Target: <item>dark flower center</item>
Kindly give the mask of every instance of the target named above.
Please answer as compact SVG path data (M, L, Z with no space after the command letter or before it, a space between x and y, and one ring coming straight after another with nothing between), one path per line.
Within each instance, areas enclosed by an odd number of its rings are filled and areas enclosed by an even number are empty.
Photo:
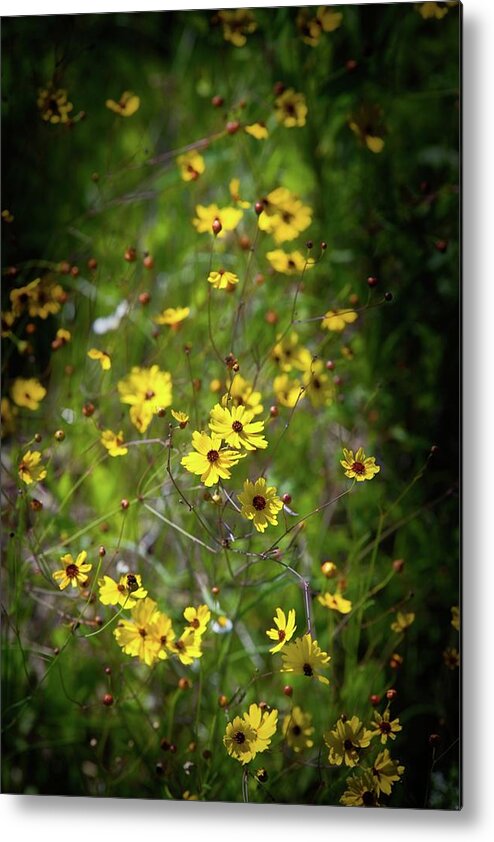
M382 721L379 726L381 733L385 734L389 734L391 731L391 724L386 721Z
M150 390L147 390L145 394L145 398L146 400L150 400L155 396L155 392L154 391L149 389Z
M240 433L243 429L243 424L239 421L237 420L233 422L232 426L232 430L238 433Z
M288 262L288 267L292 269L295 269L296 267L295 261L293 259L289 259Z
M279 630L278 633L278 637L279 641L281 641L285 639L286 635L285 631L283 630Z
M303 672L305 676L311 677L313 674L313 670L310 664L306 662L303 666Z
M69 579L76 578L79 573L79 569L77 565L73 563L69 564L66 568L66 574Z
M363 463L355 461L352 466L352 470L356 473L360 475L365 473L365 466Z
M300 726L298 725L294 725L292 728L292 734L295 736L299 736L302 732L302 730Z
M182 651L185 649L185 645L183 641L180 640L175 643L175 647L178 651Z
M316 377L313 381L313 386L315 389L319 389L321 388L321 384L319 380Z
M350 739L346 739L344 742L344 747L346 751L350 751L355 749L356 748Z
M291 222L293 218L293 214L292 213L288 211L284 211L282 214L282 218L285 223L289 223Z
M132 593L139 589L139 585L136 578L134 574L128 574L127 577L127 586L128 590Z
M160 638L160 642L162 645L166 645L167 641L167 635L162 635Z
M362 799L364 806L374 806L375 800L374 794L370 791L366 791L362 793Z
M239 731L234 734L233 739L237 744L242 744L245 742L246 738L244 733L240 731Z
M266 500L263 496L259 495L257 495L253 497L252 504L257 511L262 511L266 506Z
M198 629L200 626L200 621L196 618L195 618L191 621L190 626L196 629Z
M147 636L147 632L145 628L140 628L139 631L139 635L143 638L145 638Z
M219 458L219 454L217 450L210 450L207 454L207 460L211 463L212 463L216 462Z

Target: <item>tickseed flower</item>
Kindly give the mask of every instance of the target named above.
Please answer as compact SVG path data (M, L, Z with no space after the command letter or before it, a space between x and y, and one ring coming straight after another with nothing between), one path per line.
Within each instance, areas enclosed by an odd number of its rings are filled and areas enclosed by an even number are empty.
M189 415L182 411L176 411L172 409L171 412L172 417L178 422L180 428L183 429L185 428L189 420Z
M414 622L415 616L415 612L405 613L398 611L396 615L396 619L391 624L390 628L397 633L402 633Z
M374 713L374 723L372 723L373 729L371 732L373 737L376 736L380 736L382 745L386 744L388 737L394 741L396 738L396 734L402 730L398 717L390 722L390 712L387 708L382 716L376 710Z
M226 41L230 42L235 46L240 47L244 46L247 40L246 36L254 32L257 28L257 23L251 12L247 9L239 9L235 10L223 10L218 12L218 17L223 25L223 36Z
M375 457L366 457L363 448L359 448L354 456L353 450L343 449L344 460L340 460L340 463L345 470L345 477L353 478L358 482L366 480L371 480L380 470L380 466L375 464Z
M241 199L240 194L240 181L237 177L230 180L229 187L230 194L233 201L238 207L245 209L250 208L251 204L249 201Z
M13 214L11 213L9 209L5 209L3 210L2 210L0 215L3 222L5 222L9 224L13 222L15 218Z
M177 655L182 664L189 665L193 663L194 659L202 657L201 642L201 634L196 631L195 628L189 626L184 631L179 639L172 642L169 647L170 651Z
M71 332L63 328L59 328L56 333L55 337L55 341L62 346L66 344L71 341Z
M167 325L175 329L190 315L190 307L178 307L176 308L168 308L158 315L153 318L153 320L156 324L163 325Z
M448 669L453 670L459 667L460 661L460 656L458 650L455 648L446 648L443 653L443 660L445 665Z
M348 614L352 608L352 602L344 598L338 593L332 594L328 592L318 596L317 598L319 603L325 607L343 614Z
M221 222L222 229L217 236L221 238L225 236L226 232L234 230L238 224L243 215L243 211L232 207L219 208L215 203L208 206L196 205L196 216L192 221L198 233L212 233L213 222L217 219Z
M354 807L364 806L365 807L378 807L378 794L374 777L371 770L363 770L360 774L347 778L347 789L340 798L340 803L345 806Z
M303 376L304 394L308 397L313 407L319 407L329 405L333 402L335 393L334 385L325 370L324 364L322 360L313 360L307 351L308 356L304 357L305 369Z
M51 83L47 83L46 89L40 89L37 101L37 105L41 113L41 116L44 121L54 124L62 123L63 124L69 121L69 114L73 107L72 103L68 102L67 95L67 91L63 89L55 89Z
M291 713L284 717L282 728L282 732L289 746L297 753L312 747L314 743L311 737L314 732L314 727L312 727L312 716L308 713L304 713L300 707L296 706L292 709Z
M239 280L238 276L234 273L220 269L221 270L209 272L208 281L215 289L226 289L231 286L237 284Z
M263 140L268 138L269 134L268 130L264 123L258 122L244 127L244 131L254 138L258 140Z
M13 406L7 397L1 397L1 434L2 438L15 431L16 427L16 417L18 413L17 407Z
M231 479L230 469L238 463L239 459L244 458L246 454L242 454L237 451L221 447L222 439L214 433L210 436L203 432L194 431L192 437L192 446L196 452L191 452L182 458L181 464L190 472L201 476L201 480L207 488L213 485L221 479Z
M331 32L339 28L342 18L342 13L333 11L330 7L320 6L318 9L315 17L308 17L309 11L302 8L297 17L297 26L302 36L303 42L315 48L319 43L320 38L323 32Z
M267 636L272 640L277 642L269 651L273 653L280 651L283 646L292 638L296 629L295 618L295 609L290 609L287 617L281 608L277 608L273 621L277 628L271 628L266 631Z
M283 503L277 495L276 488L271 486L267 486L266 480L261 477L253 483L247 479L244 483L243 488L243 492L238 495L239 502L241 503L241 514L248 519L253 521L255 527L258 532L264 532L268 524L278 525L277 514L283 507Z
M153 617L149 625L149 634L159 645L158 658L162 660L168 659L169 655L172 651L172 646L175 639L175 633L173 629L171 619L165 614L158 611Z
M275 394L277 403L292 409L303 396L304 391L299 379L291 380L287 374L283 374L274 378L273 385L273 390Z
M91 348L87 353L87 356L91 359L99 362L101 367L104 371L110 370L112 365L110 356L108 353L95 348Z
M39 408L40 401L43 400L47 393L45 388L41 385L37 379L33 378L27 379L21 378L17 378L14 382L11 389L11 396L14 402L17 406L35 411Z
M150 667L158 658L161 645L158 638L151 634L153 620L157 619L159 613L156 602L148 597L138 601L131 610L131 620L120 620L114 632L114 636L125 654L137 657Z
M416 8L420 15L425 19L433 19L441 20L449 11L449 6L457 5L457 3L437 2L425 2L420 4Z
M275 708L269 712L263 710L256 704L251 704L247 713L242 717L237 717L227 724L223 741L229 755L233 757L243 764L250 762L256 755L266 750L270 745L271 737L276 733L278 712Z
M52 574L54 579L58 582L60 590L65 589L69 584L74 588L85 585L87 581L87 575L92 568L92 564L86 563L87 551L83 551L77 555L75 561L70 553L63 555L60 559L64 567Z
M134 608L138 600L146 598L148 593L142 586L142 580L139 574L128 573L121 576L118 582L106 575L98 581L99 591L99 600L104 605L120 605L128 609Z
M304 94L295 92L294 88L289 88L276 98L275 103L275 115L278 121L286 127L301 127L305 125L308 111Z
M451 624L458 632L460 629L460 614L458 606L451 606Z
M36 451L27 451L22 458L18 468L18 474L21 480L27 485L38 482L45 478L47 474L46 468L40 464L42 456L40 452Z
M288 372L295 368L301 371L304 371L311 366L312 356L307 349L299 345L299 338L297 333L293 331L289 334L283 337L278 339L271 352L271 357L279 366L282 372Z
M375 784L375 788L378 794L381 792L390 796L393 783L399 781L405 770L405 766L399 765L398 761L393 761L387 748L385 749L377 756L372 768L372 773Z
M110 456L115 457L124 455L128 453L128 449L124 444L124 439L122 430L115 434L112 430L107 429L101 433L100 442L108 451Z
M373 105L363 105L358 110L350 119L348 124L353 133L359 138L360 142L372 152L376 154L382 152L385 144L383 137L384 131L382 120L382 111L380 107Z
M51 314L55 314L60 310L62 301L64 297L64 290L59 284L55 284L51 282L42 282L41 277L22 287L14 289L10 292L10 299L12 307L12 311L15 316L19 316L27 309L31 317L38 316L45 319Z
M288 253L280 249L267 252L266 256L274 270L280 273L288 275L296 275L302 273L304 270L312 268L315 264L314 260L303 256L299 250Z
M133 367L129 375L117 384L121 402L130 405L130 420L140 432L146 432L153 416L159 409L169 407L172 402L172 382L170 373L161 371L156 364L149 368Z
M202 636L206 630L211 617L211 613L207 605L201 605L196 608L191 606L185 608L184 613L184 617L189 624L190 627L195 630L198 635Z
M344 762L346 766L353 767L359 763L361 750L369 746L374 735L371 731L367 730L357 716L354 716L349 719L342 717L337 721L335 729L324 733L324 740L329 749L329 754L328 759L330 764L340 766Z
M228 395L233 406L244 406L256 415L263 413L262 397L260 391L254 391L253 385L237 373L232 381L227 384L227 393L222 400L222 404L226 406L228 399Z
M351 310L328 310L324 318L321 323L322 328L335 332L340 332L344 330L346 326L355 322L359 315L355 311L350 309Z
M282 653L283 665L280 672L292 672L296 675L303 675L309 678L315 678L324 684L329 684L329 680L319 672L319 669L327 664L330 660L330 656L319 647L317 641L313 640L309 633L287 644Z
M270 192L263 200L264 210L259 217L258 222L259 228L268 233L272 233L277 244L294 239L312 223L312 209L308 206L304 206L300 200L286 188L280 187Z
M191 150L177 157L177 164L180 170L180 175L184 181L196 181L205 170L205 164L204 159L196 150Z
M108 98L105 103L107 108L123 117L129 117L136 113L140 106L140 98L132 92L126 90L121 96L118 102Z
M267 448L268 444L263 435L264 427L264 421L253 421L254 413L243 406L232 406L231 410L218 403L211 409L209 426L213 433L224 439L227 444L236 449L244 448L250 451Z

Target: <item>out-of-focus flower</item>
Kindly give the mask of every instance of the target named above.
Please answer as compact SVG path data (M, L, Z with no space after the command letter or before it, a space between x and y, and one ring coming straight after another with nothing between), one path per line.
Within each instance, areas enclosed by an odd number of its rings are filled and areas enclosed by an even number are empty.
M301 9L297 17L297 26L301 34L303 42L315 48L319 43L322 32L331 32L337 29L341 24L343 15L339 12L333 11L330 7L320 6L317 11L314 17L310 16L310 9Z
M387 795L391 794L393 783L399 781L405 770L404 766L400 765L398 761L392 760L388 749L384 749L375 759L372 769L372 773L374 780L376 789L379 794L381 792Z
M335 389L333 381L329 378L322 360L314 360L310 357L310 361L306 364L302 379L304 388L304 393L309 399L312 405L317 408L318 407L329 405L334 401Z
M240 180L237 178L232 178L230 182L229 187L230 195L234 204L241 208L245 209L250 208L251 204L249 201L245 200L240 197Z
M241 47L245 45L247 40L246 36L253 33L257 28L257 22L252 12L248 9L238 9L236 10L222 10L218 12L218 17L222 24L223 30L223 36L225 40L233 44L234 46Z
M264 532L268 525L278 525L277 514L283 507L283 503L277 495L276 487L268 486L265 478L261 477L253 483L249 480L244 481L243 492L238 495L239 502L241 503L241 514L248 519L253 521L255 527L258 532Z
M360 760L360 754L363 749L369 746L374 734L367 729L357 716L353 716L349 719L342 717L338 720L334 729L324 733L324 740L329 749L329 754L328 759L330 764L339 766L344 762L346 766L352 767L358 764Z
M264 209L258 219L259 229L272 234L277 244L294 239L312 223L312 210L309 206L305 206L299 199L286 188L280 186L266 195L263 199Z
M460 629L460 614L458 606L451 606L451 624L458 632Z
M31 317L39 317L45 320L50 315L54 315L60 311L61 305L65 299L65 293L62 286L48 279L44 279L38 278L25 286L12 290L10 296L13 312L17 317L26 309Z
M359 448L354 456L353 451L343 448L344 459L339 462L345 470L345 476L352 478L359 482L366 480L371 480L381 470L380 466L375 464L375 457L366 457L365 453L363 448Z
M315 265L313 259L304 257L298 250L288 253L280 249L267 252L266 257L275 271L287 275L295 275L300 274L306 270L311 268Z
M314 732L314 728L312 725L312 716L308 713L304 713L300 706L295 706L290 713L284 717L282 728L283 734L289 746L297 753L312 747L314 743L311 737Z
M18 413L17 407L13 406L7 397L1 397L1 434L2 438L14 432L16 428L16 417Z
M401 633L405 631L415 620L415 612L405 613L398 611L395 620L391 624L390 628L397 633Z
M14 382L11 388L11 396L15 404L20 407L29 409L33 411L37 410L41 402L47 394L46 389L41 385L37 379L33 378L26 379L22 378L17 378Z
M445 665L448 669L453 670L459 667L460 661L460 656L458 650L451 647L444 650L443 655L443 660Z
M87 551L81 551L74 560L70 553L63 555L60 559L63 565L63 568L53 573L53 577L58 583L60 590L65 589L69 584L73 588L80 586L84 586L87 582L87 575L92 568L92 564L86 563Z
M328 592L318 596L317 598L319 603L325 607L343 614L348 614L352 608L352 602L349 600L344 598L338 593L332 594Z
M305 125L308 111L304 94L296 92L293 88L289 88L276 98L275 103L275 115L278 121L286 127L301 127Z
M215 204L207 206L197 205L195 210L197 215L192 221L198 233L212 233L213 228L213 224L217 219L221 225L221 229L217 236L221 238L225 236L226 232L234 230L238 224L243 215L243 210L231 207L220 208Z
M116 433L109 429L103 431L101 434L100 440L103 445L108 451L110 456L114 457L126 455L128 450L124 443L125 442L122 431Z
M156 324L169 326L173 329L177 329L181 324L190 314L190 307L178 307L176 308L167 308L152 319Z
M309 368L313 357L307 349L299 345L299 336L294 330L288 334L279 336L271 352L271 357L278 365L283 372L289 372L294 368L300 371L304 371Z
M195 150L191 150L177 157L177 164L180 170L180 175L184 181L196 181L205 170L205 162L203 157Z
M440 20L448 13L449 7L458 6L457 0L453 2L428 2L420 3L416 8L420 15L425 19L435 19Z
M9 223L9 224L13 222L15 218L8 208L1 211L1 218L3 222Z
M328 310L324 318L321 323L321 326L325 329L335 332L340 332L344 330L347 325L351 324L357 320L358 315L355 311L350 309L351 310Z
M382 110L379 106L363 104L350 119L348 124L353 133L359 138L360 142L364 145L372 152L376 154L382 152L385 144L384 137L385 132L382 120Z
M18 467L18 474L21 480L27 485L38 482L45 478L47 474L47 469L41 464L42 454L38 451L27 451L23 456Z
M216 289L226 289L238 283L239 279L235 273L221 269L219 270L210 272L208 276L208 282Z
M66 89L55 89L51 83L47 83L46 88L40 89L37 101L37 105L41 113L41 116L44 121L54 124L62 123L63 124L69 122L69 114L73 109L73 105L68 101Z
M292 638L296 629L295 618L295 609L289 609L287 617L281 608L277 608L273 621L277 628L271 628L266 631L267 636L272 640L276 641L275 645L268 650L273 654L281 650L284 645Z
M299 379L291 380L288 374L283 374L274 378L273 385L273 390L275 394L277 402L283 406L293 408L303 396L304 391Z
M99 362L102 369L104 371L110 370L112 366L111 359L110 355L106 352L95 348L91 348L87 353L87 356L91 359Z
M126 90L121 96L119 100L115 101L111 99L107 99L105 103L107 108L123 117L129 117L136 113L140 106L140 98L132 92Z
M268 138L269 134L268 130L264 123L260 122L255 123L251 124L244 127L244 131L253 137L258 140L263 140Z
M345 806L354 807L375 807L379 806L378 799L378 792L375 780L371 770L363 770L358 774L347 778L347 787L340 799L340 803Z
M172 402L172 381L169 372L161 371L156 364L148 368L133 367L129 375L117 383L121 402L130 405L130 418L135 427L141 432L146 431L154 415L161 409L170 406Z
M262 396L260 392L255 390L253 385L239 374L236 374L230 382L226 384L227 388L227 393L221 401L223 405L227 405L230 401L233 406L244 406L248 409L253 411L254 415L262 414L263 410L262 400Z

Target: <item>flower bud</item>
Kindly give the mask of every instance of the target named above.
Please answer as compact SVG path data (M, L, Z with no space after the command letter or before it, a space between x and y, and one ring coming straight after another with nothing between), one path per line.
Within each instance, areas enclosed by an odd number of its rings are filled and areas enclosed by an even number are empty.
M369 287L373 288L377 286L378 284L378 278L374 276L369 276L367 279L367 283Z
M282 495L282 502L287 505L288 505L292 502L292 498L290 494L286 493Z
M103 705L108 706L114 705L113 704L114 700L112 695L110 693L106 693L103 697L102 701Z
M140 293L138 299L141 305L145 306L149 303L151 299L151 294L147 291L143 291L145 292Z
M213 221L212 226L212 230L214 235L217 236L222 230L222 225L220 219L216 217Z
M133 247L129 247L125 250L124 255L124 259L128 262L133 262L135 261L137 257L137 253L135 248Z
M89 403L84 404L82 410L83 415L86 417L90 417L94 414L95 410L95 406L91 402L87 402Z
M329 560L326 560L321 565L321 571L326 578L334 578L337 573L337 567L335 563Z
M221 95L216 95L212 97L211 102L212 106L216 108L220 108L224 103L224 99Z
M396 573L400 573L404 570L405 563L404 559L397 559L392 562L392 565L393 569Z
M185 677L181 677L178 682L178 687L179 689L184 691L190 689L191 685L190 681L186 678Z
M61 442L65 439L65 432L62 430L58 430L54 433L54 437L56 441Z
M285 685L283 689L283 693L288 697L291 697L293 694L293 688L289 685Z
M335 367L335 363L331 360L328 360L326 363L326 369L330 371L333 371Z
M377 694L372 694L369 698L371 705L375 707L375 706L379 705L381 700L381 696Z
M263 202L259 201L258 200L255 204L255 213L259 216L264 210L264 206Z
M232 135L236 133L240 128L240 122L236 120L237 121L231 121L227 122L226 126L226 130L228 134Z
M97 260L93 257L88 259L87 264L88 268L92 271L94 271L97 269L98 263L97 265Z
M128 509L130 504L128 500L129 499L123 498L120 503L120 505L123 510L127 510Z
M279 411L278 406L274 405L273 404L270 408L270 415L273 419L274 418L278 417L279 413Z
M386 292L384 296L385 301L387 302L391 302L393 299L393 294L390 292Z
M223 694L218 697L218 705L222 708L224 708L228 706L228 699L226 695Z
M148 270L152 270L154 267L154 260L152 256L148 254L147 253L143 259L143 266Z
M268 779L268 775L267 771L263 768L261 768L256 771L255 776L258 781L262 783L266 782Z
M391 688L386 691L386 698L390 701L394 700L397 696L398 694L396 689L392 688Z

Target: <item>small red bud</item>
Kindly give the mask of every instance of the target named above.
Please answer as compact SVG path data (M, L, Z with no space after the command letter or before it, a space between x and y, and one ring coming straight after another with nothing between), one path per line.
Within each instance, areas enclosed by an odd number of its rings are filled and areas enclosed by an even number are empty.
M270 408L270 415L273 419L274 418L278 417L279 413L279 410L277 406L276 405L272 405Z
M341 386L343 384L343 380L340 375L336 375L333 379L334 384L337 386Z
M287 493L285 493L284 495L283 493L282 499L283 503L288 505L291 503L292 499L291 495Z
M71 266L69 262L65 260L59 264L59 268L58 271L62 274L67 275L69 274L71 270Z
M369 287L373 288L377 286L378 282L378 278L374 276L369 276L367 279L367 283Z
M135 248L133 247L129 247L125 250L124 255L124 259L128 262L134 262L137 258L137 253Z
M255 213L259 216L264 210L264 206L263 202L259 201L258 200L255 204Z
M285 86L283 82L279 81L277 81L274 86L274 92L276 96L280 96L284 91L285 90Z
M372 694L370 697L370 701L371 705L375 706L379 705L381 700L381 696L377 694Z
M320 243L321 250L325 251L327 248L327 243L324 241Z
M85 417L90 417L94 414L95 410L95 405L90 402L89 402L83 405L82 412Z
M178 682L178 688L184 691L190 689L191 685L189 680L185 677L181 677Z
M441 738L439 734L435 733L429 735L428 741L431 746L435 746L441 743Z
M247 250L250 248L251 244L250 238L246 235L242 235L239 239L239 244L241 249L243 250Z
M108 693L103 696L102 702L105 706L109 706L113 705L114 700L112 695Z
M348 72L352 72L357 68L358 64L356 60L354 59L348 59L345 64L346 68Z
M224 99L221 95L216 95L212 97L211 102L212 106L216 108L220 108L224 103Z
M404 570L405 563L404 559L395 559L392 564L393 569L396 573L400 573Z
M293 688L289 685L285 685L283 689L283 693L288 697L291 697L293 694Z
M95 271L97 268L98 264L95 258L93 257L89 259L88 259L87 263L88 267L91 271Z
M128 509L130 504L129 503L128 499L124 498L123 498L120 503L121 507L123 510L127 510Z
M313 247L313 242L312 240L308 240L306 243L306 246L308 250L311 250Z
M333 371L335 367L335 363L331 360L328 360L326 363L326 369L330 371Z
M141 305L145 306L149 303L151 299L151 294L147 291L143 291L145 292L140 293L138 299Z
M275 325L278 321L278 314L273 310L268 310L265 315L265 319L267 323L271 325Z
M229 121L226 125L226 130L228 134L232 135L236 133L239 129L240 127L240 122L238 121Z
M386 691L386 698L390 701L394 700L397 696L398 694L396 689L392 688L391 688Z
M40 433L35 433L33 438L36 443L40 443L42 441L42 437Z
M147 253L143 259L143 264L144 268L150 270L154 268L154 260L152 256L148 254Z
M70 274L74 277L77 277L80 273L80 271L78 267L74 265L75 266L72 266L70 270Z
M215 218L213 221L212 226L212 230L214 235L217 236L222 230L222 226L221 222L219 218Z
M384 296L385 301L387 302L391 302L393 299L393 294L390 292L386 292Z
M228 699L226 695L223 694L218 697L218 705L222 708L223 708L227 707L228 703Z
M98 550L98 553L100 557L104 557L106 554L106 550L104 546L102 545L101 545Z
M112 671L110 666L106 666L104 669L105 674L109 675L113 672Z
M441 253L447 252L446 251L448 247L448 242L449 241L440 239L436 241L434 245L437 251Z

